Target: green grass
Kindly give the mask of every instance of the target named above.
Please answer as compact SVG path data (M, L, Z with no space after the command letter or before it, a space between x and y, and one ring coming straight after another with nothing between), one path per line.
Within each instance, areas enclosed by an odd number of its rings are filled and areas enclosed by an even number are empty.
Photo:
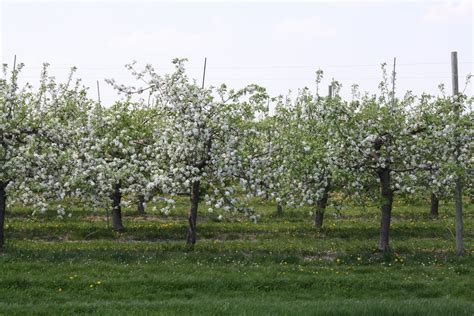
M442 205L440 219L429 219L427 205L396 205L393 214L390 255L376 252L379 219L377 208L346 207L340 214L333 209L327 210L324 229L319 231L312 227L312 220L307 210L287 210L283 217L273 217L274 204L254 203L262 218L255 224L238 216L225 215L224 221L217 221L217 214L207 214L202 207L198 225L199 240L193 251L184 244L186 232L186 200L182 199L172 216L152 214L143 217L135 216L133 210L125 210L124 223L127 229L125 233L116 233L107 228L104 214L76 210L72 218L58 219L52 214L31 218L29 210L16 207L7 216L7 244L0 258L0 315L109 314L119 315L142 314L198 314L211 315L232 314L263 315L267 314L320 315L474 315L474 214L472 205L467 206L465 212L465 239L467 254L462 257L454 256L453 220L451 205Z

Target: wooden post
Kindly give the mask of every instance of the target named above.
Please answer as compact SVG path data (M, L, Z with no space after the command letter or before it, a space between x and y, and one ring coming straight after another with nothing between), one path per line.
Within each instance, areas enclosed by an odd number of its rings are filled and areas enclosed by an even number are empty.
M395 90L396 72L396 57L394 57L393 65L392 78L392 95L391 110L392 114L394 113L395 109Z
M99 109L101 109L101 102L100 87L99 80L96 81L97 89L97 93ZM105 209L106 215L106 226L108 230L109 228L109 212L108 208Z
M3 248L5 239L4 234L5 223L6 203L7 195L5 190L7 185L6 183L2 182L0 182L0 253L2 249Z
M208 57L205 57L204 62L203 74L202 83L202 89L204 89L205 78L206 74L207 58Z
M98 102L100 106L101 104L101 100L100 91L99 80L97 80L97 86Z
M13 104L14 103L13 96L15 95L17 88L17 80L16 65L16 61L17 59L15 54L14 56L13 68L12 77L12 83L11 96L10 105L8 109L7 118L8 120L12 119L12 112L14 107Z
M456 174L454 198L455 202L455 220L456 242L456 254L461 256L464 252L463 231L462 206L462 182L460 176ZM457 52L452 52L451 55L452 84L452 90L454 101L453 106L453 110L456 116L457 121L460 115L460 106L457 99L459 94L458 79L458 63ZM459 156L460 152L459 135L455 131L455 144L454 159L457 166L459 166Z
M191 205L189 213L188 221L189 227L188 225L187 244L192 250L197 238L197 220L199 203L200 191L200 181L198 180L192 182L190 190L190 199ZM204 89L206 69L207 62L207 58L205 58L204 63L202 82L202 90Z

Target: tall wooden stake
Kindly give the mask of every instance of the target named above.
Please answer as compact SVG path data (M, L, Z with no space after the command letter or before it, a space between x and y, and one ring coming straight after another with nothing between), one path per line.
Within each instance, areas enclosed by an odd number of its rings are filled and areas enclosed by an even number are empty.
M396 58L395 56L393 61L392 80L392 86L391 97L390 112L392 116L392 118L395 113L395 92L396 72ZM391 148L390 144L389 144L386 149L387 149L387 160L390 161L391 159ZM393 119L391 122L395 121L394 120L394 117Z
M16 55L14 55L14 59L12 77L12 82L11 97L12 99L10 104L13 104L8 107L7 119L9 120L11 119L13 114L12 113L14 107L13 105L14 101L13 99L17 89L17 83L16 64Z
M455 205L455 220L456 242L456 253L461 256L464 252L463 231L462 206L462 182L460 176L456 174L455 185L455 191L454 195ZM451 55L452 84L452 90L454 101L453 105L453 109L457 119L459 119L460 111L460 106L457 99L459 94L458 79L458 63L457 52L452 52ZM457 131L454 136L455 138L455 147L454 158L455 162L459 167L459 153L460 149L459 138Z
M333 84L332 81L328 88L328 97L331 98L333 97Z
M395 90L396 72L396 58L394 57L393 65L392 78L392 95L391 110L392 114L394 113L395 109Z
M97 79L97 89L98 99L99 105L101 105L101 101L100 90L99 82Z
M204 62L203 74L202 83L202 89L204 89L205 80L206 72L207 61L207 57L205 57Z
M96 81L97 89L97 94L99 107L101 107L101 102L100 87L99 80ZM106 228L109 229L109 211L107 207L106 210ZM95 209L95 206L94 207Z

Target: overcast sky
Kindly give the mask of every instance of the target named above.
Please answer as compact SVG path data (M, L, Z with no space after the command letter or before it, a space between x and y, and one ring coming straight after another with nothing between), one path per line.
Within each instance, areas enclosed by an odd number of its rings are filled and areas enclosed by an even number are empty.
M473 72L473 6L471 1L395 1L267 2L176 2L142 1L125 2L97 1L36 1L32 2L0 0L1 36L1 62L12 64L14 55L26 65L22 79L34 82L38 79L42 62L50 62L52 75L64 80L70 66L78 66L78 74L91 89L95 97L95 82L100 79L103 102L110 103L115 99L114 91L103 82L104 78L114 78L119 82L130 83L130 77L122 65L136 59L140 64L151 63L162 72L170 71L170 61L176 57L188 58L189 76L200 79L204 57L208 58L206 85L216 85L224 82L230 86L238 88L251 83L262 84L273 96L306 86L314 88L314 73L319 67L325 71L325 87L333 77L343 83L345 96L349 96L351 84L356 83L365 91L375 92L381 77L380 66L382 62L393 63L393 57L397 58L397 92L400 96L406 90L436 94L438 83L445 83L450 92L450 51L458 50L460 65L460 85L464 89L464 77ZM473 93L472 84L465 90L469 94Z

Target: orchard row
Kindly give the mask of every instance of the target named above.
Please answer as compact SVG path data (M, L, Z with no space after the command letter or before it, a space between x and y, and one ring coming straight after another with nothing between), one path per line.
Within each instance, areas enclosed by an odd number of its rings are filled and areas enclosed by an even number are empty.
M120 96L120 101L106 106L88 97L86 88L73 78L73 70L67 82L59 83L49 76L45 67L38 87L17 85L23 64L16 65L10 70L4 65L4 76L0 82L0 248L4 243L4 223L7 206L17 202L32 205L35 212L45 212L51 200L60 201L72 197L87 205L112 209L113 229L123 230L121 207L126 199L137 200L142 208L147 201L161 201L163 212L169 212L174 206L173 195L185 193L190 195L189 225L187 243L193 245L196 241L198 209L208 212L241 212L256 218L247 201L256 197L275 201L279 208L308 206L313 209L315 225L321 228L327 203L335 195L356 199L374 198L381 207L380 250L389 251L389 234L392 206L395 195L419 193L431 196L433 212L437 213L437 199L452 199L456 180L463 184L465 195L472 195L474 119L471 105L473 100L463 95L434 97L427 95L415 96L408 91L403 98L395 98L384 68L378 95L361 94L354 85L350 102L340 98L340 83L333 82L328 96L319 94L322 72L316 72L316 88L303 88L293 97L270 97L262 87L253 84L236 91L225 86L202 88L186 76L183 60L174 60L175 70L172 74L159 75L150 64L139 72L133 64L127 66L141 87L128 87L109 80ZM59 204L57 213L63 217L67 211Z

